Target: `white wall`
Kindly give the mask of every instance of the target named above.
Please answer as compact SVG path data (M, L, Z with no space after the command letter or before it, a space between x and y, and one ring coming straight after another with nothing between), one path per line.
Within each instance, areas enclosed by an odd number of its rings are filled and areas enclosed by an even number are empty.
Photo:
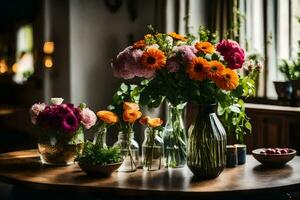
M128 45L128 35L133 33L136 40L139 38L147 31L146 25L150 24L154 24L154 0L149 0L139 1L138 17L135 22L131 22L128 15L126 5L124 0L120 10L116 13L112 13L104 6L104 1L94 0L85 1L79 0L72 0L70 3L70 55L71 87L71 102L77 104L80 102L85 102L93 109L98 109L106 107L110 103L112 95L118 85L120 80L114 78L110 66L110 59L116 57L117 53Z

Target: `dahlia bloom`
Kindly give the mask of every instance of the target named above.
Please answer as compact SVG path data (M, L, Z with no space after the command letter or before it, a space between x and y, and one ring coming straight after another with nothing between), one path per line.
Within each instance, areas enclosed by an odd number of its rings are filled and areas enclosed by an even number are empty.
M240 47L238 43L232 40L222 40L217 46L217 51L220 52L224 59L227 63L228 67L232 69L237 69L242 67L244 62L245 62L245 55L244 50Z
M178 71L180 67L180 66L179 62L174 59L170 58L172 59L168 59L166 64L166 68L168 71L173 73Z
M35 104L31 107L30 112L31 122L34 124L36 124L37 116L42 112L43 112L46 106L45 103L37 103Z
M143 51L140 49L135 49L130 46L118 54L118 55L115 62L112 65L113 72L115 77L126 79L131 79L135 77L135 76L139 77L150 78L154 76L155 72L155 70L149 69L145 67L144 67L140 64L142 55L143 55Z
M90 129L93 125L94 126L97 120L96 114L91 110L88 108L83 108L80 112L81 118L81 122L84 126L86 129Z
M185 45L181 46L180 46L175 49L175 52L178 52L181 56L183 60L183 61L187 62L191 62L196 56L195 54L197 53L197 49L193 46Z

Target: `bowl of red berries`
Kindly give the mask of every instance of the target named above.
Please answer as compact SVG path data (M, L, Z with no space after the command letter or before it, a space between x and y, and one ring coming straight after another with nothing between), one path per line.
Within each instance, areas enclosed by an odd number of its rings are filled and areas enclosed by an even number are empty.
M294 158L296 154L296 150L288 148L260 148L252 151L252 155L253 155L255 159L264 165L267 165L272 167L276 167L283 166L288 162Z

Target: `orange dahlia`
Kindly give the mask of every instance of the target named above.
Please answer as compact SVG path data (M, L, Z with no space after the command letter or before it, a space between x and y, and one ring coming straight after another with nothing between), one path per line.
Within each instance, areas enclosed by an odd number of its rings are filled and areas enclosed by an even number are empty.
M206 54L210 54L214 53L215 49L213 45L209 42L197 42L195 45L195 47L197 50L202 52Z
M207 71L207 77L212 80L217 79L215 78L220 78L222 75L222 73L225 68L225 67L221 62L217 61L210 61L209 63L209 67Z
M222 89L227 90L234 90L239 84L239 78L237 72L234 71L228 68L225 68L222 72L221 77L216 79L215 80L216 85Z
M192 60L188 65L186 69L186 72L192 80L197 80L201 81L207 78L207 70L208 70L210 66L209 67L209 62L205 59L201 57L196 57L192 59Z
M162 120L159 118L149 118L147 124L148 122L148 124L150 127L155 128L161 126L163 124L163 120Z
M145 48L146 44L145 45L145 40L140 40L138 41L133 44L133 48L136 49L141 49Z
M145 51L144 52L141 59L142 64L146 67L154 70L162 68L166 63L166 57L163 51L160 50L155 48L150 48Z
M176 33L176 32L172 32L168 34L170 36L174 39L183 41L187 41L187 40L183 35L179 34Z

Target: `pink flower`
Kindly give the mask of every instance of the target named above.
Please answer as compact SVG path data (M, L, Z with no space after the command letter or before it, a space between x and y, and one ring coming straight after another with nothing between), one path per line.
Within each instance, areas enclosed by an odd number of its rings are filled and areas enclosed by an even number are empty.
M81 123L84 125L86 129L90 129L93 125L94 126L97 120L97 118L94 112L88 108L83 108L80 113L81 117Z
M194 46L184 45L182 46L180 46L175 49L175 52L178 52L181 56L183 60L184 61L186 62L190 62L192 59L196 57L197 50Z
M174 59L170 58L172 59L168 59L166 65L167 70L173 73L173 72L177 72L179 70L180 66L179 62L178 62Z
M245 61L245 55L244 50L240 47L238 43L232 40L222 40L217 46L217 51L219 51L224 58L224 59L227 63L229 68L233 69L237 69L242 67Z
M44 103L37 103L35 104L31 107L30 112L31 121L35 126L37 119L38 115L42 112L43 112L46 106L46 104Z
M114 76L119 77L117 78L131 79L135 77L135 76L139 77L150 78L154 76L155 72L154 70L148 69L141 65L140 61L143 54L143 51L140 49L134 49L130 46L126 48L126 49L119 53L114 63L112 63L112 67Z

